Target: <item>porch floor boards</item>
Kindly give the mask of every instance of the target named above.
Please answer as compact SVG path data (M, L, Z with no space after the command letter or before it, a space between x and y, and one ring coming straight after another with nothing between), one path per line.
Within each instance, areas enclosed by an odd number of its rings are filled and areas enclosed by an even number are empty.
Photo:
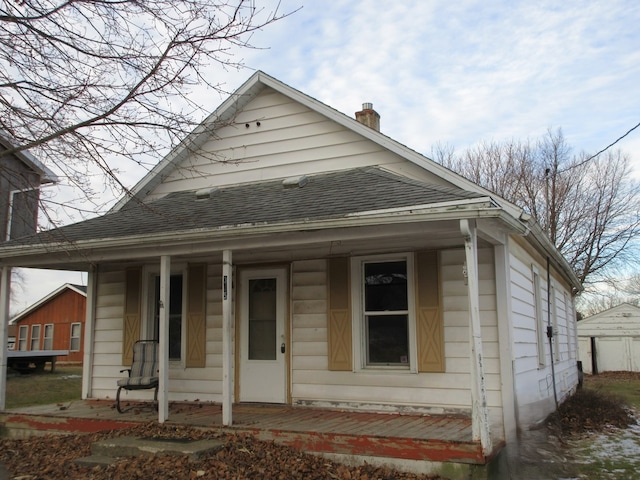
M385 457L444 462L450 461L480 464L486 463L480 444L472 440L471 418L465 416L376 413L274 405L237 404L233 406L233 426L222 428L222 409L219 404L171 402L167 423L250 433L263 440L271 440L312 452ZM141 423L157 421L157 412L148 404L123 401L123 406L131 409L122 414L118 413L112 400L86 400L63 405L50 405L9 410L1 413L0 418L5 427L25 428L63 432L85 432L125 427Z

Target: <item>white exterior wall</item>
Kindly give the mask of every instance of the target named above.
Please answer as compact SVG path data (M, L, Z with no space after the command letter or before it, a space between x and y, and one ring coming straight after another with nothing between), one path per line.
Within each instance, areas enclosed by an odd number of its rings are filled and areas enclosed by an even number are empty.
M328 370L327 319L327 261L323 259L296 261L291 266L291 314L290 323L291 347L290 370L292 403L322 406L368 408L380 411L417 411L433 413L468 413L471 407L470 350L470 337L467 290L462 272L465 255L463 249L445 250L440 253L446 365L446 373L412 373L401 371L340 372ZM124 269L106 271L102 269L97 280L98 289L92 398L114 398L117 380L122 377L122 317L124 297ZM185 369L178 364L171 365L169 376L169 401L221 401L222 354L221 283L219 265L210 265L208 269L207 292L207 322L206 367ZM480 301L486 387L493 435L498 438L502 435L501 425L502 421L500 370L495 288L495 273L492 248L479 250ZM127 392L125 399L150 399L152 391Z
M200 153L194 153L171 172L167 178L151 192L148 198L152 199L177 191L191 191L209 187L230 185L369 166L379 166L414 177L440 184L445 184L442 179L384 149L379 145L338 124L279 93L267 88L241 111L233 123L216 131L216 136L204 144Z
M548 287L546 266L535 260L515 242L511 242L510 262L512 315L514 342L514 372L518 421L521 427L526 427L542 420L555 409L554 386L549 343L546 333L546 327L549 320L548 313ZM577 342L575 334L575 313L572 296L567 287L552 276L551 321L557 338L553 339L554 353L555 385L559 404L576 388L578 380L577 365ZM533 274L534 268L538 271L540 288L540 299L539 304L542 308L540 315L536 315ZM539 349L537 328L543 329L542 357L539 357Z
M291 362L292 378L292 403L297 404L309 404L321 406L367 408L392 411L411 410L435 413L452 412L469 412L471 407L470 350L470 336L467 291L462 272L465 255L463 249L441 251L441 279L443 290L443 297L446 373L411 373L404 371L328 371L326 264L324 259L294 262L292 266L292 336L293 346ZM498 339L495 298L495 284L492 249L480 251L480 298L487 393L492 423L499 426L502 422ZM358 321L354 314L353 322Z
M103 399L115 398L117 380L127 374L119 372L127 367L122 365L122 321L125 285L123 269L106 271L101 270L97 279L97 299L95 333L95 342L92 389L91 397ZM208 265L207 291L206 368L184 368L180 362L171 362L169 373L169 401L213 401L220 402L222 398L222 348L221 267L217 265ZM152 399L153 390L122 392L123 399Z

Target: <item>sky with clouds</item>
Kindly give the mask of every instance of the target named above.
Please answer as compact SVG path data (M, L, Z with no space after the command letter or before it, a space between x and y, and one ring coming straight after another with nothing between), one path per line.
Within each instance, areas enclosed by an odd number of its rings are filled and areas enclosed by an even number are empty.
M209 73L231 91L240 86L256 68L350 116L370 101L381 116L381 132L428 156L434 144L449 144L459 152L483 140L537 139L551 129L560 128L575 152L595 153L620 137L640 122L640 3L635 0L546 1L452 0L281 0L255 1L256 7L271 10L279 3L280 12L298 11L254 34L251 43L258 49L239 52L248 68L235 73L217 68ZM85 283L87 275L37 272L26 272L25 291L16 291L14 310L21 310L67 281ZM636 175L640 178L640 127L615 146L631 156ZM225 98L196 91L209 111L213 111ZM124 172L132 185L146 173L132 167Z

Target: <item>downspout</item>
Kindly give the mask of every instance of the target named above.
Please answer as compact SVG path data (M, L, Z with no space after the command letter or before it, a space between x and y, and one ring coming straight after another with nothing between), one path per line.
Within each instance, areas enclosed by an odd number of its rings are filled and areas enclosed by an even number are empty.
M478 274L477 249L477 234L474 220L462 219L460 223L461 232L465 240L465 255L467 266L468 290L471 339L471 371L472 383L471 387L472 407L472 435L474 440L480 440L483 453L487 458L492 450L484 368L484 362L480 316Z
M547 279L547 310L548 316L547 331L547 335L549 343L553 389L556 411L558 408L558 401L555 371L555 364L553 350L553 338L555 334L553 331L551 311L551 289L550 262L549 256L546 257Z

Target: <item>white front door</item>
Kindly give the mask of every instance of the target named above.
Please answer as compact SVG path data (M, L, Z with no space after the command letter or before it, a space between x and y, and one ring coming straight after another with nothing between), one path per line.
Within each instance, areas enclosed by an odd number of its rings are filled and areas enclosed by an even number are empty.
M244 270L240 272L241 294L239 328L240 332L239 359L239 398L241 402L286 403L287 369L286 354L288 347L286 337L286 306L287 276L285 268L275 269Z

